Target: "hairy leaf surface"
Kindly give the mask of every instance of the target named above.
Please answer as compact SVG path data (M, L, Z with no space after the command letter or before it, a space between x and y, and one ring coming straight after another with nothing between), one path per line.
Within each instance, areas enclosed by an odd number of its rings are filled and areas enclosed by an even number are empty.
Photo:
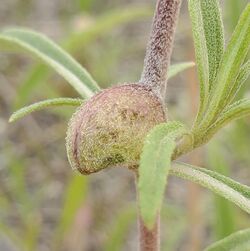
M182 63L174 64L169 67L168 75L168 79L170 79L177 75L179 73L194 66L195 64L192 62L184 62Z
M205 34L207 50L209 66L209 89L211 90L213 87L213 83L216 76L224 50L224 34L221 13L219 7L219 0L200 0L201 8Z
M27 51L44 62L55 70L69 82L81 96L85 97L89 97L93 95L93 93L99 90L99 87L87 71L67 53L57 45L45 36L39 33L24 29L8 29L10 30L5 30L0 33L0 49L10 51L18 51L23 50Z
M215 87L212 91L210 103L208 108L206 117L204 119L204 128L208 125L210 125L214 118L225 106L225 101L230 93L232 86L236 80L240 70L241 66L244 62L246 56L248 52L250 44L250 5L249 3L243 12L232 36L226 49L221 62L216 80Z
M245 229L232 234L225 238L213 244L204 250L205 251L249 251L250 249L250 229Z
M179 177L189 180L209 189L215 193L223 197L232 202L249 214L250 214L250 187L246 186L227 177L213 171L203 168L201 168L191 165L185 163L177 162L174 166L170 171L170 173Z
M54 99L50 99L38 102L28 106L24 107L19 110L18 110L12 114L9 120L9 122L13 122L24 117L25 116L33 112L41 110L48 107L59 106L67 105L70 106L78 106L82 104L83 102L84 101L80 99L64 98L56 98Z
M236 80L231 89L225 102L226 104L230 104L233 100L246 80L247 80L250 74L250 60L248 60L240 69L239 73Z
M239 119L250 115L250 99L242 99L238 101L229 106L228 107L218 118L215 123L212 124L208 129L206 133L206 137L210 138L220 129L224 126L230 123L231 121Z
M209 68L208 51L206 43L206 38L205 34L204 23L202 14L201 1L199 0L190 0L188 1L189 5L189 11L192 23L193 36L195 48L196 60L196 64L198 69L198 73L200 85L200 106L199 110L198 119L202 114L204 110L206 105L209 92Z
M181 124L177 122L168 122L170 123L161 124L155 127L149 134L146 138L144 145L143 150L140 161L139 172L139 182L138 186L139 192L139 204L141 216L145 223L148 228L153 228L157 215L160 211L166 184L171 162L171 157L175 148L176 144L175 139L187 132L186 131L185 127Z

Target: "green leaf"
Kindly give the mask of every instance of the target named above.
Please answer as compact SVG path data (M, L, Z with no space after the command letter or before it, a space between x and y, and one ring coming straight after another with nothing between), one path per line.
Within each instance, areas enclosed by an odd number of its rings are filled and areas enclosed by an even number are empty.
M225 7L226 19L227 24L227 28L229 32L233 32L233 31L237 24L241 13L248 1L249 0L234 1L236 0L227 0L227 4L223 7Z
M231 102L235 97L244 83L248 78L250 74L250 60L248 60L240 69L240 71L235 82L232 87L225 102L225 104L230 104Z
M99 88L88 72L77 62L68 54L62 49L53 42L43 35L35 32L24 29L10 29L4 31L0 33L0 49L5 50L11 51L15 49L20 50L24 50L30 52L32 55L37 57L55 70L67 80L75 89L80 95L84 97L88 97L92 96L94 92L99 91Z
M66 98L57 98L53 99L50 99L35 103L31 105L24 107L17 111L12 114L9 120L9 122L13 122L24 117L25 116L33 112L41 110L48 107L57 106L69 105L70 106L78 106L82 104L83 102L84 101L80 99Z
M201 5L202 16L206 41L207 50L209 67L209 89L211 90L213 87L213 83L216 77L217 73L220 63L224 50L224 34L222 20L221 13L218 0L199 0Z
M205 128L212 123L216 115L225 107L224 102L230 92L233 83L235 82L240 70L240 68L243 63L248 52L249 47L250 43L250 5L249 3L243 12L237 25L230 41L226 49L221 62L215 84L211 94L211 98L208 109L203 121L204 121L203 126Z
M25 230L24 235L22 238L23 244L24 242L26 247L27 245L28 250L35 250L38 248L39 238L41 234L41 232L42 226L40 216L39 214L36 215L29 215L29 219L25 221L27 221L26 232Z
M168 172L170 168L171 160L172 155L175 149L176 145L175 139L180 136L187 132L183 125L178 122L170 122L168 123L161 124L152 129L146 138L143 149L140 161L139 172L139 182L138 186L139 192L139 204L141 216L144 222L148 228L153 228L157 215L160 211L161 206L167 181Z
M202 14L201 1L199 0L190 0L188 1L189 7L189 11L192 23L193 36L195 49L196 59L196 64L198 69L198 73L200 85L200 104L199 111L197 119L198 122L202 114L206 106L209 92L209 68L208 53L207 49L205 32L204 28L204 24Z
M184 163L176 162L174 166L170 171L170 174L177 176L181 178L189 180L209 189L215 193L223 197L232 202L249 214L250 214L250 187L237 182L227 177L213 171L203 168L201 168Z
M26 173L24 172L25 164L22 159L18 159L17 156L6 148L4 154L10 161L8 165L8 176L12 178L7 182L4 190L9 191L7 198L11 202L15 201L15 206L11 206L22 225L22 232L17 235L21 237L22 243L28 250L35 250L38 243L38 238L40 234L41 229L41 225L40 218L38 214L37 210L39 206L41 198L41 194L38 194L38 191L33 191L32 197L27 189L25 181Z
M228 107L218 118L215 123L214 123L207 129L206 134L207 139L209 139L220 129L232 121L235 120L245 117L250 115L250 99L242 99L238 101L229 106Z
M68 52L74 54L81 50L81 52L87 49L87 46L96 39L104 35L108 35L111 30L130 22L150 16L152 13L152 9L144 5L139 7L130 5L132 6L124 8L115 9L111 10L97 18L86 28L77 32L70 34L60 43L63 48ZM39 84L47 82L51 72L49 70L47 66L42 64L37 64L30 69L25 80L21 84L18 90L18 94L15 107L19 107L24 105L31 93Z
M109 230L107 234L108 239L107 240L104 244L103 250L106 251L111 251L109 250L116 251L121 251L124 244L124 240L128 234L129 231L132 225L132 224L136 223L136 210L137 209L132 206L128 206L130 207L120 210L119 209L119 214L117 217L113 217L114 224L113 225L108 227Z
M184 62L182 63L178 63L170 66L169 68L168 75L168 79L170 79L177 75L179 73L194 66L196 64L192 62Z
M91 0L79 0L77 1L79 8L80 6L80 11L84 11L82 12L86 11L89 11L91 7L93 1Z
M205 251L249 251L250 249L250 229L245 229L232 234L229 236L213 244L204 250Z
M217 239L220 239L225 237L234 232L236 228L235 225L235 221L236 217L234 209L232 204L228 201L220 196L215 195L214 198L214 208L213 212L214 216L214 227ZM224 175L228 175L229 173L229 167L226 161L226 158L224 158L222 148L223 150L223 148L220 143L215 141L215 142L209 144L209 150L207 155L208 157L208 165L215 171L220 173Z
M20 236L20 233L17 233L16 229L14 229L1 222L0 223L0 235L4 237L7 237L8 241L13 245L14 250L23 251L29 251L29 250L25 245L23 242L23 241Z
M64 194L62 212L61 210L61 215L59 218L58 224L55 233L53 245L54 245L54 249L52 250L57 250L58 246L66 233L70 228L71 227L74 220L77 212L84 203L86 199L88 186L88 178L79 175L73 174L68 183L67 188Z
M32 65L31 69L26 73L24 79L21 80L20 84L17 88L17 93L16 97L14 101L13 108L16 109L23 106L28 102L28 98L34 89L40 84L47 82L48 79L45 77L49 75L47 74L49 70L46 65L42 64L38 64L34 66Z

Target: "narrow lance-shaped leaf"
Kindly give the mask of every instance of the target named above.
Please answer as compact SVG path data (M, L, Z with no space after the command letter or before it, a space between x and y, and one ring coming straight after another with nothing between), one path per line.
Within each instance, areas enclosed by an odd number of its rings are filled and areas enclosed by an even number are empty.
M202 114L205 108L207 102L207 98L209 93L209 68L208 55L206 43L206 39L205 34L204 25L200 0L190 0L188 1L189 5L189 11L192 23L193 36L195 48L196 60L196 64L198 69L198 73L200 85L200 106L197 121L198 122L200 117Z
M246 229L234 233L223 239L213 244L204 250L205 251L249 251L250 249L250 229Z
M207 129L206 133L206 137L209 139L220 129L224 126L226 125L230 122L250 115L250 99L243 99L234 103L227 108L218 118L215 123L214 123Z
M240 19L226 49L221 62L216 80L215 87L212 91L211 98L207 112L204 118L204 122L202 126L205 128L210 125L214 118L224 107L224 102L230 92L231 86L235 82L239 72L240 68L244 61L248 51L250 44L250 4L248 4L240 18Z
M34 67L28 75L22 86L20 88L18 92L17 100L16 101L14 107L21 106L27 98L29 95L31 91L35 87L40 83L46 81L46 79L49 75L49 71L46 66L47 65L39 64L38 65ZM172 78L178 74L179 73L195 65L193 62L183 62L185 63L181 63L175 64L170 66L168 75L168 79Z
M177 122L170 122L165 124L161 124L155 127L149 134L146 138L144 145L143 150L140 161L139 172L139 182L138 186L139 192L139 204L141 216L145 224L149 228L153 228L157 215L160 211L164 193L167 180L168 172L170 168L171 161L171 157L176 145L175 138L187 132L183 125Z
M89 26L82 30L73 33L68 35L60 44L68 53L76 54L80 49L82 53L86 49L88 45L98 37L109 34L110 30L111 30L127 23L137 20L141 18L142 19L152 14L152 9L146 6L131 6L129 7L110 10L109 12L96 18ZM35 64L29 71L26 78L21 84L18 90L18 94L15 103L15 107L19 107L24 105L34 89L40 84L47 82L49 76L51 72L47 66L42 64Z
M192 62L182 62L184 63L179 63L171 65L169 68L168 75L167 73L168 79L174 78L172 77L176 76L179 73L194 66L196 64Z
M207 50L209 66L209 89L211 90L213 87L213 82L217 74L217 72L224 50L224 34L222 21L221 12L219 8L219 0L200 0L204 29L206 41Z
M25 50L29 52L34 56L38 58L58 72L62 76L70 83L81 96L85 97L89 97L93 95L93 93L99 90L99 87L86 70L68 54L53 42L49 39L43 35L36 32L31 31L23 29L12 29L6 30L0 33L0 49L9 51L18 50Z
M57 98L53 99L50 99L38 102L28 106L24 107L19 110L18 110L12 114L9 120L9 122L13 122L33 112L41 110L48 107L58 106L62 106L66 105L71 106L78 106L82 104L83 102L83 100L82 99L64 98Z
M249 214L250 214L250 187L237 182L227 177L213 171L205 169L206 168L201 168L184 163L176 162L173 168L170 169L170 174L177 176L181 178L189 180L209 189L215 193L223 197L232 202Z
M248 78L250 74L250 60L248 60L241 68L236 80L230 91L226 100L225 99L225 103L226 105L231 103L237 94L244 83Z

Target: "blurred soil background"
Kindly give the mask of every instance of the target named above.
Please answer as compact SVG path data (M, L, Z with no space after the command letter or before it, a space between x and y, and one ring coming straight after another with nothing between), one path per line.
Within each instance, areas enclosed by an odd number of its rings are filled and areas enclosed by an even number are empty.
M48 98L59 97L77 97L76 93L63 79L35 60L26 55L0 52L0 251L7 251L120 251L137 250L136 193L133 175L127 170L118 168L108 170L86 177L73 173L67 160L65 148L65 135L68 121L74 111L74 108L54 108L36 113L13 124L8 124L8 118L13 111L21 106ZM68 51L83 65L87 68L103 88L125 82L134 82L139 79L142 68L146 44L150 29L155 0L0 0L0 28L15 26L24 26L45 33ZM162 251L200 251L208 244L250 224L250 218L231 204L194 185L171 176L162 213ZM200 149L185 157L188 162L216 170L250 186L250 156L249 152L250 132L250 118L236 122L224 129L207 147ZM197 109L198 97L198 85L195 67L180 74L169 81L167 98L169 118L183 121L191 126ZM172 63L194 61L194 53L190 21L187 9L187 1L183 1L172 59ZM244 0L226 0L221 2L227 39L232 32L240 13L248 1ZM250 94L249 80L244 87L248 97Z

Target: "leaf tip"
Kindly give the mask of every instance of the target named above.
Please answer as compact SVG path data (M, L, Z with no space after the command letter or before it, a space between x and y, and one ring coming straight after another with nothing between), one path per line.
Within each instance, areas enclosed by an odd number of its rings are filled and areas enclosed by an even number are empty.
M9 118L8 123L12 123L17 121L17 120L21 118L20 116L19 118L17 111L13 113L12 113L10 117Z
M15 122L15 118L14 114L12 114L9 119L8 122L11 123Z

